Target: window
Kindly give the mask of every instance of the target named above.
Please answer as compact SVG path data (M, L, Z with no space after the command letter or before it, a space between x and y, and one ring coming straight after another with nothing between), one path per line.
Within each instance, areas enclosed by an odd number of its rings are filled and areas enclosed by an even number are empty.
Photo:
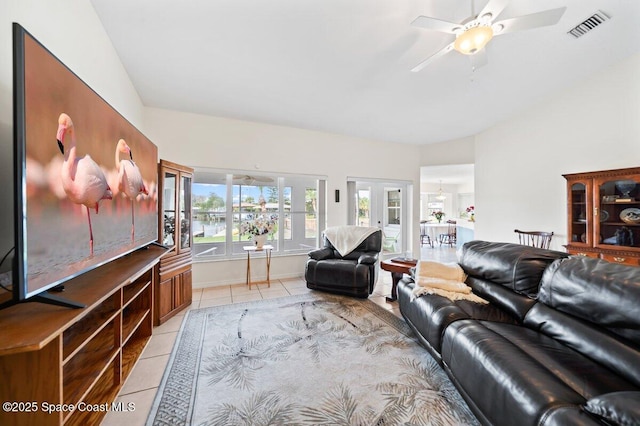
M194 176L192 205L194 217L193 225L195 258L200 260L232 257L244 253L242 247L252 243L252 236L243 234L243 224L260 218L271 221L273 231L269 234L267 243L273 245L275 253L306 253L309 249L319 247L319 230L324 222L324 180L318 177L274 175L254 175L241 172L230 172L196 169Z

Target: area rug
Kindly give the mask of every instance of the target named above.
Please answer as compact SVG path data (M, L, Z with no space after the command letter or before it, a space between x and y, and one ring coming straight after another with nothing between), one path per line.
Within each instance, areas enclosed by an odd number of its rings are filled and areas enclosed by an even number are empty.
M188 311L183 323L146 425L478 425L478 423L442 369L419 344L404 321L371 301L336 296L315 292L310 294Z

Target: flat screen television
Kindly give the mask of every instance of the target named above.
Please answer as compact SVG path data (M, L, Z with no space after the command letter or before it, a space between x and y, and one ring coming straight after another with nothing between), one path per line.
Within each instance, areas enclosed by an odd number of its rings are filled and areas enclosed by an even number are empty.
M65 281L150 244L158 240L157 185L157 147L22 27L13 23L14 77L14 149L15 249L13 269L13 303L29 300L52 300L60 299L49 290L62 288Z

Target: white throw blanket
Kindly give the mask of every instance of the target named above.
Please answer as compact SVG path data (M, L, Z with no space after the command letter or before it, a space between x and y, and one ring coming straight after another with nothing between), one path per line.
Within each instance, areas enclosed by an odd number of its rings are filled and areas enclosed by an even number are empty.
M460 266L456 263L443 263L431 261L419 261L416 268L415 277L416 286L414 287L412 300L421 295L426 294L436 294L454 300L469 300L478 303L486 304L488 302L472 293L470 287L465 284L466 275Z
M343 257L350 253L356 248L370 235L379 230L379 228L373 227L347 226L337 226L328 228L324 232L326 237L329 241L339 253Z

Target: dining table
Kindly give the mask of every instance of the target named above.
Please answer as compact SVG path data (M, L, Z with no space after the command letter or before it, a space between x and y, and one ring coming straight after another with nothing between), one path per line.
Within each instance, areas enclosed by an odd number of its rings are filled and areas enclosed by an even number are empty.
M435 243L439 241L439 235L448 233L448 226L450 225L445 222L423 222L420 224L421 230L421 235L425 235L425 234L429 236L432 243L432 248Z

